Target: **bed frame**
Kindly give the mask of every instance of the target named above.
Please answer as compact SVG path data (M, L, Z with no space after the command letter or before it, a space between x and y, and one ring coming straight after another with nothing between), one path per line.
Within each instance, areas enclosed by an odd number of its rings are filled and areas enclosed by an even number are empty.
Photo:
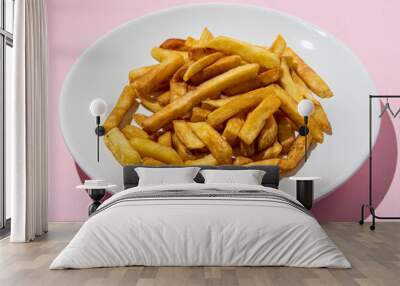
M229 166L194 166L203 169L201 170L208 169L233 170L244 170L249 169L262 170L266 172L263 178L262 183L263 186L270 187L278 189L279 185L280 175L279 171L279 167L275 166L251 166L247 167L241 166L227 165ZM138 186L139 178L135 170L136 167L161 168L182 168L182 166L170 166L172 165L164 166L154 167L139 165L131 165L123 167L123 175L124 189L135 187ZM194 179L198 183L203 183L204 179L200 173Z

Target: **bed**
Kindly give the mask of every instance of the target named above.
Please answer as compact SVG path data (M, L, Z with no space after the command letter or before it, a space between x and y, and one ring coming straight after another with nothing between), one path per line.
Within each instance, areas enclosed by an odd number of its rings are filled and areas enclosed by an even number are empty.
M125 190L107 199L84 224L72 240L50 265L50 269L109 267L136 265L153 266L276 266L350 268L350 264L342 253L330 239L312 215L294 198L279 189L279 169L273 166L255 166L251 168L265 171L261 185L203 183L203 177L199 173L195 179L196 183L169 185L138 186L139 177L135 170L139 166L125 166L124 171L124 182ZM234 166L205 167L201 165L201 169L222 169L226 170L250 168Z

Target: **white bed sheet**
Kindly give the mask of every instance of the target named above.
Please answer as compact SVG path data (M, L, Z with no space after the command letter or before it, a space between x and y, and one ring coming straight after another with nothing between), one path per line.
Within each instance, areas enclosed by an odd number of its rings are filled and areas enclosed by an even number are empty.
M99 209L105 208L87 220L68 245L51 264L50 269L106 267L135 265L156 266L277 266L351 268L349 262L331 240L313 217L290 205L256 198L156 198L115 202L136 192L172 190L228 190L260 190L296 201L293 197L279 190L260 186L248 185L214 184L182 184L178 185L152 186L135 187L116 194L101 205Z

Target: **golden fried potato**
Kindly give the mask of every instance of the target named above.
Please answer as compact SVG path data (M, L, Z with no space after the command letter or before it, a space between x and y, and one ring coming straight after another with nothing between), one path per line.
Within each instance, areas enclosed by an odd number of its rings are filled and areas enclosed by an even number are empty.
M190 122L195 122L206 121L208 114L212 111L209 111L209 110L197 107L194 107L192 111Z
M278 127L274 116L273 115L269 117L268 117L263 128L260 133L259 137L258 138L258 150L263 150L268 147L272 145L276 140L277 139Z
M254 142L250 144L247 144L242 141L240 141L240 154L246 157L250 157L254 155L256 151L255 145Z
M192 76L196 74L202 70L206 67L216 62L216 61L224 56L224 54L220 52L216 52L205 56L201 58L189 65L188 69L186 71L183 76L183 81L188 81Z
M275 68L267 70L261 73L254 79L249 80L245 82L235 85L223 91L224 94L229 96L236 95L242 93L248 92L252 90L257 89L270 84L279 80L280 78L280 68L278 67L279 68Z
M130 146L129 142L121 131L116 127L115 127L108 131L104 137L104 143L112 153L117 160L122 166L140 164L141 162L141 158L138 152Z
M219 92L238 82L242 82L255 77L258 72L259 66L255 64L246 64L230 70L207 81L202 84L195 89L187 93L151 116L143 122L144 128L150 131L155 131L173 120L185 115L195 106L210 96L214 95Z
M143 123L148 117L145 115L138 113L136 113L132 115L132 119L136 122L136 124L142 127L143 127Z
M284 90L278 85L273 84L268 87L274 88L276 96L278 96L281 102L280 108L298 127L304 125L304 118L298 113L297 108L297 104L295 100ZM312 136L317 143L322 143L324 136L321 129L312 117L309 118L308 127Z
M291 147L286 158L282 158L279 163L279 165L281 172L287 172L292 170L296 168L300 162L304 157L305 151L304 153L305 147L305 136L297 136L297 137ZM308 133L307 142L308 148L311 144L313 140L312 136Z
M160 46L160 48L164 49L177 50L186 50L187 48L187 46L185 44L185 40L176 38L172 38L165 40Z
M263 67L268 68L273 68L279 66L279 59L276 55L265 48L251 44L240 41L235 39L223 36L219 36L208 42L209 43L205 46L228 54L235 54L239 55L246 61L252 63L256 63Z
M163 108L158 101L156 101L152 99L148 99L144 97L141 97L140 100L140 102L145 108L154 113L162 109Z
M173 148L165 146L148 139L138 138L133 138L129 140L130 145L143 157L149 157L168 164L180 165L184 163L178 154Z
M277 118L278 130L278 140L279 142L282 146L282 151L283 153L287 153L292 145L295 139L295 133L287 117L282 116L278 116Z
M151 50L151 56L156 60L159 62L162 62L175 57L177 56L181 56L184 60L185 63L189 61L188 51L182 51L174 50L159 48L156 47Z
M333 96L333 93L323 79L309 66L290 48L288 46L285 50L284 55L292 57L295 64L295 69L296 73L300 76L311 90L317 95L322 98L328 98Z
M122 132L128 140L132 138L137 137L147 139L151 137L143 130L142 129L132 125L128 125L121 129Z
M309 100L313 102L314 106L314 112L310 115L315 119L316 123L320 126L321 130L325 132L327 134L332 134L332 129L331 124L324 109L321 104L311 93L311 92L299 76L294 72L293 71L292 76L292 77L294 81L297 85L303 96L304 97Z
M140 68L134 69L129 72L129 78L128 76L129 82L130 84L137 80L138 79L146 73L156 66L157 65L152 65L148 66L145 66Z
M194 123L188 123L194 132L197 136L206 146L210 151L219 164L231 164L232 160L232 149L228 142L224 138L224 137L219 134L212 126L205 122L198 122Z
M111 130L113 128L119 126L124 117L124 116L133 105L137 104L136 101L136 93L134 89L130 86L126 85L121 93L119 98L116 104L113 109L108 116L103 125L106 131L107 132Z
M202 101L202 108L209 110L214 110L220 107L234 99L236 97L224 97L226 98L213 99L209 99Z
M244 119L240 116L235 116L227 121L225 128L222 135L231 146L232 146L236 145L237 141L238 135L244 123Z
M169 147L172 147L172 133L169 131L167 131L159 136L157 140L159 144Z
M166 59L132 83L132 87L136 89L138 93L141 97L149 97L150 94L161 89L172 77L176 70L178 70L184 63L183 57L179 55L174 56Z
M273 115L279 108L280 104L280 99L273 94L270 94L251 112L248 115L245 122L240 131L238 135L240 139L244 142L249 145L255 140L260 133L263 128L265 124L267 119Z
M274 89L268 86L268 87L257 89L241 95L237 96L233 99L227 103L212 112L208 116L207 121L210 125L215 126L226 121L226 120L243 111L249 108L251 108L257 105L265 98L269 96L274 93Z
M190 36L185 40L185 46L190 47L188 48L193 48L199 45L199 41L194 38Z
M172 137L172 141L174 148L182 159L183 161L192 160L196 159L194 155L191 152L180 140L176 134L173 134Z
M257 161L269 159L276 158L281 154L282 149L282 145L277 141L275 141L275 143L273 145L257 154L252 158L256 161Z
M143 165L148 166L159 166L166 165L166 164L153 158L152 158L147 157L143 158Z
M272 52L278 56L279 57L282 55L286 47L286 42L282 36L280 35L277 36L277 37L270 48L271 52Z
M198 45L201 47L203 47L207 45L209 41L211 41L214 37L212 33L205 27L202 32L201 36L200 36Z
M280 81L281 85L290 96L298 103L302 100L304 99L304 98L301 93L296 84L293 80L291 76L287 62L285 57L282 57L281 60L281 65L280 65L282 73Z
M253 160L247 157L241 156L239 156L235 158L233 165L245 165L250 163L254 161Z
M272 166L276 166L280 164L281 159L277 158L272 158L274 159L270 159L258 161L252 162L248 164L244 165L247 166L255 166L259 165Z
M161 95L157 97L157 101L158 101L160 105L164 106L168 104L170 101L171 93L169 90L165 92L161 94Z
M237 55L233 55L229 56L226 56L218 60L212 64L206 67L202 70L195 74L190 78L190 82L196 85L198 85L205 81L210 79L218 75L238 66L241 64L241 57Z
M184 64L186 65L181 66L174 74L171 80L170 81L170 100L169 98L170 103L174 101L178 98L183 96L187 91L188 87L187 83L183 81L183 76L187 70L188 68L188 64Z
M196 136L187 122L183 120L174 120L173 123L175 133L178 137L181 142L189 149L200 149L205 147L204 143Z
M205 156L197 159L192 160L188 160L184 162L184 165L193 166L203 166L201 165L208 166L215 166L219 164L212 154L209 154Z

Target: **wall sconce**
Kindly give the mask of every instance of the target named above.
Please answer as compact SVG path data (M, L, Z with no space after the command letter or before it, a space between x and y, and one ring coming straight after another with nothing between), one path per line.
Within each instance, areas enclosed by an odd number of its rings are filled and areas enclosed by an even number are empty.
M97 126L95 130L95 134L97 135L97 160L99 163L99 137L105 135L105 129L104 127L100 125L100 117L104 115L105 114L107 109L107 105L105 101L102 99L99 98L92 100L89 107L90 112L96 119L96 124Z
M305 163L307 160L307 136L309 132L309 130L307 126L308 124L308 117L312 114L314 110L314 106L312 102L310 100L304 99L299 102L298 107L298 113L304 117L304 125L300 127L298 131L300 135L305 137Z

